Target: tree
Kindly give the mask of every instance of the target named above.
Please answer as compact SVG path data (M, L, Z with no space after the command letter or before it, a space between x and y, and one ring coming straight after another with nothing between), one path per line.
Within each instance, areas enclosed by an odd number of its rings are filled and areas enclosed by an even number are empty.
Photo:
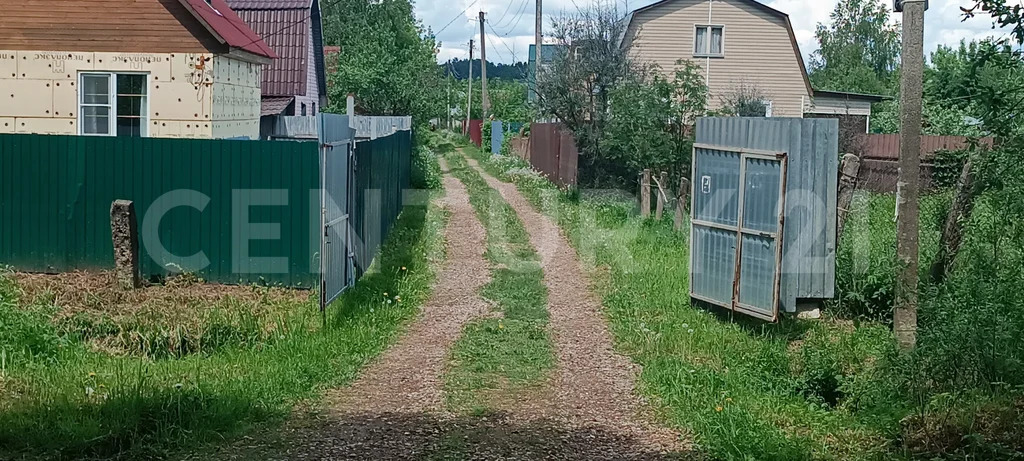
M331 111L343 111L346 97L350 93L354 93L362 110L374 115L412 115L418 123L443 115L446 86L442 82L442 73L436 62L437 43L430 32L415 20L411 3L407 0L380 0L373 2L362 0L341 0L326 7L324 13L325 44L341 46L335 73L330 75L329 95L332 102Z
M830 24L818 24L815 35L821 47L811 57L810 78L815 87L824 90L843 91L872 94L893 94L897 81L901 43L901 35L898 25L890 24L889 10L875 0L840 0L830 17Z

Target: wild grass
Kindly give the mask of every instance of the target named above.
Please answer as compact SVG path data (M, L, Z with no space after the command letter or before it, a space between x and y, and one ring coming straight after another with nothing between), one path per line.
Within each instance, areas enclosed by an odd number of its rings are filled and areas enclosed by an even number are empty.
M459 409L481 411L496 403L494 399L509 398L508 394L524 390L541 382L555 364L548 327L547 294L538 257L518 216L499 194L486 183L479 173L468 166L461 154L451 153L447 158L453 174L468 188L471 203L487 232L487 258L492 264L492 280L482 290L481 295L495 303L497 317L478 320L467 325L452 349L452 362L445 378L446 399L449 405Z
M669 223L637 218L633 202L608 195L557 189L518 159L494 157L469 149L489 172L516 185L535 206L557 219L584 261L589 262L619 348L643 367L640 389L657 406L665 422L693 433L698 446L718 459L858 459L911 458L1008 459L1021 456L1024 424L1019 356L1023 314L1008 304L1019 297L1020 267L987 270L988 281L973 275L982 266L966 257L950 281L940 288L923 286L919 348L912 354L897 353L888 319L895 260L895 204L890 196L866 195L841 244L838 267L840 303L827 309L824 321L785 320L776 326L730 317L716 309L706 310L690 305L688 290L688 234L672 230ZM948 193L923 199L922 226L922 274L936 251ZM967 245L977 260L1017 261L1022 252L1004 237L999 246Z
M348 383L367 362L387 347L429 294L436 264L443 256L442 230L448 215L438 207L419 205L406 207L382 250L375 271L370 272L331 306L325 322L311 296L274 309L286 316L288 327L268 331L254 321L210 321L203 336L218 343L218 347L194 349L184 354L109 355L85 342L85 334L52 322L57 307L22 297L23 291L9 272L0 274L0 346L4 365L0 375L0 458L53 459L85 459L104 458L147 459L163 457L233 437L255 425L274 424L282 420L298 401L317 398L323 389ZM246 310L263 308L258 299L251 304L225 305L223 309L244 317ZM243 324L242 334L224 325ZM260 331L259 337L250 337L247 332ZM120 326L141 332L146 328Z

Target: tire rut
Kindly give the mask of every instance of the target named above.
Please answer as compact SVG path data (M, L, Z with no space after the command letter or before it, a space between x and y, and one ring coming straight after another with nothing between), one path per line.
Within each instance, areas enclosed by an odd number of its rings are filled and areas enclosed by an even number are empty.
M492 188L496 189L520 217L541 259L545 283L549 289L548 306L557 359L557 364L549 396L530 403L520 403L518 410L530 412L538 416L562 419L567 424L579 427L591 427L622 434L643 442L649 448L664 452L681 452L690 449L678 432L653 424L648 406L635 392L635 383L640 367L614 350L614 341L605 319L601 303L588 284L588 278L575 250L554 221L534 208L513 184L501 181L486 173L475 159L466 157L471 167L480 173Z

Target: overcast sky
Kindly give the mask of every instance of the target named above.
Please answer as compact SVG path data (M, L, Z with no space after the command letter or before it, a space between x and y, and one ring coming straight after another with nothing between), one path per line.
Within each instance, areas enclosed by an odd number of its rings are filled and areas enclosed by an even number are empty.
M467 58L469 38L478 38L479 30L476 19L481 7L488 15L488 60L498 62L525 61L528 47L534 40L535 0L479 0L463 14L459 13L475 0L438 1L418 0L415 6L417 17L435 31L441 31L439 37L443 45L437 59L442 62L454 57ZM940 44L957 44L962 39L978 39L994 35L1002 37L1006 33L991 30L992 21L982 16L963 23L959 7L973 2L969 0L931 0L930 8L926 14L926 55ZM814 32L817 23L828 22L831 11L839 0L760 0L765 4L789 14L802 52L807 59L817 48ZM562 13L576 10L574 4L583 8L597 0L544 0L545 26ZM629 0L628 7L634 9L653 3L657 0ZM625 0L616 0L624 11L627 4ZM878 0L891 8L892 0Z

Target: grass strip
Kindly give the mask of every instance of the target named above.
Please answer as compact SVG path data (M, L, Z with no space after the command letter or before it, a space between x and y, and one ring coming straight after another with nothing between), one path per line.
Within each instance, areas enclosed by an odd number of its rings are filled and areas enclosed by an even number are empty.
M516 185L533 205L558 221L585 262L594 269L593 275L619 348L644 368L638 385L668 423L694 433L699 447L716 458L737 459L883 458L893 455L892 442L898 434L900 408L892 408L890 413L857 412L857 407L899 391L884 381L869 381L874 358L887 356L893 349L892 337L885 325L864 323L854 329L831 322L786 322L776 325L730 319L719 312L691 307L688 290L688 236L672 229L670 220L659 222L637 218L633 201L601 194L561 191L518 158L494 157L474 149L466 149L490 174ZM849 397L836 405L836 391Z
M452 364L445 377L446 401L452 408L474 411L484 411L505 393L524 389L543 380L554 365L553 347L548 329L547 292L539 259L518 216L497 191L493 190L476 171L469 167L460 153L450 153L447 157L452 173L468 188L471 204L487 231L486 257L493 263L491 282L483 288L481 295L495 303L499 316L475 321L467 325L452 349Z
M0 459L162 458L234 437L254 425L281 423L298 401L317 398L325 388L344 385L356 377L359 370L387 347L430 294L438 262L444 257L443 231L448 215L439 206L406 206L382 250L376 270L367 274L332 306L326 326L313 299L291 306L287 324L273 339L254 345L242 344L172 359L113 356L90 348L74 336L63 335L43 312L50 307L30 305L35 301L20 299L20 291L9 275L0 274L0 333L5 365L0 374Z

